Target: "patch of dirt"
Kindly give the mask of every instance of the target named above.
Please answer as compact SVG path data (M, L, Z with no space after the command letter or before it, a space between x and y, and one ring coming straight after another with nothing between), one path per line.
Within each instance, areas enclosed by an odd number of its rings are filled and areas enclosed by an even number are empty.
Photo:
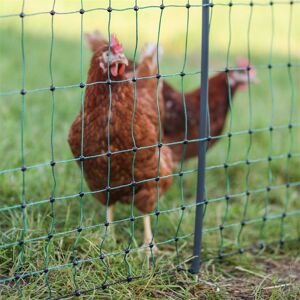
M279 277L279 278L283 278L287 279L288 277L292 280L299 283L300 285L300 259L296 260L290 260L286 259L278 260L274 260L268 259L263 262L264 266L265 264L265 269L266 273L270 273L275 275Z
M213 270L207 269L207 278L211 278L210 271L216 276L215 280L205 279L206 275L199 277L199 282L200 282L214 293L216 299L239 299L243 300L262 299L268 299L271 297L274 299L300 299L300 259L290 259L286 258L282 259L258 258L251 264L246 267L240 266L229 266L219 265L218 271L215 270L213 265ZM200 299L212 299L211 294L206 294L205 289L202 291Z

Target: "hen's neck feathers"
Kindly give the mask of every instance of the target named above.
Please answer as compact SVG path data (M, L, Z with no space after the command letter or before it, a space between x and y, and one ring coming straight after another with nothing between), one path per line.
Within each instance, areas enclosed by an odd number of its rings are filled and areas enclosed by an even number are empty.
M99 57L101 57L101 53L98 52L93 55L91 62L91 66L89 70L88 75L87 83L92 85L88 85L86 89L85 100L85 108L87 109L91 108L91 109L95 108L95 105L100 105L106 107L109 103L109 101L104 101L104 99L109 99L110 95L110 88L112 97L117 94L124 93L124 89L131 84L128 82L117 83L115 82L109 84L107 83L109 79L107 71L105 72L100 68L100 64ZM126 79L124 75L119 75L110 79L112 81L120 81Z

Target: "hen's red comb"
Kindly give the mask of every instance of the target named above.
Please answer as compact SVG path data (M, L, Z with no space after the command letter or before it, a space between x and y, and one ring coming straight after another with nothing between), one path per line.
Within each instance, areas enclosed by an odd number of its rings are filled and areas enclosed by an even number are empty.
M237 59L237 66L241 68L248 67L249 65L249 61L245 58L241 57Z
M122 44L118 41L117 37L113 34L111 34L110 39L110 45L111 51L115 53L116 54L121 53L123 52L123 48Z
M250 81L258 83L259 82L257 78L256 77L256 69L250 65L248 59L244 58L245 57L241 57L237 59L237 66L244 69L250 67L249 72L248 70L250 77Z

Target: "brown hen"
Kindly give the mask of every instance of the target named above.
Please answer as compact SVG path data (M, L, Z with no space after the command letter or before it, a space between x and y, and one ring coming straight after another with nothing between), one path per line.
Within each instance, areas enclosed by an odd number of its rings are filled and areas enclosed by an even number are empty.
M68 140L75 159L83 156L83 170L86 181L95 198L104 204L108 204L107 222L112 222L112 205L118 201L129 204L133 202L135 206L143 213L149 213L155 210L157 203L156 189L158 184L160 196L171 186L172 177L160 178L172 174L173 163L171 151L167 146L157 147L160 140L159 119L156 101L156 91L157 81L156 77L136 81L136 95L133 82L126 80L125 71L128 62L123 52L123 48L116 38L112 35L110 50L107 41L99 45L94 49L88 76L84 102L83 119L81 111L70 128ZM144 50L136 72L138 78L157 74L157 59L156 46L148 45ZM150 217L146 215L144 219L145 231L145 244L153 241L150 224ZM162 101L161 97L162 81L158 86L158 101ZM83 123L83 142L81 138L82 132Z

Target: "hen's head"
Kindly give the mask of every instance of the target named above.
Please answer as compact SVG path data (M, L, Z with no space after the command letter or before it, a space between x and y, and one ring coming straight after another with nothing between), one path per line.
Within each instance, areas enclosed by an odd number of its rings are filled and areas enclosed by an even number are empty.
M104 48L101 48L101 52L99 58L100 63L99 64L100 67L104 73L108 71L108 64L111 77L116 77L125 73L125 69L128 64L128 61L123 51L123 49L122 45L118 40L115 35L111 35L110 40L110 47L106 44L105 43Z
M235 70L230 72L230 83L231 87L242 89L246 88L247 86L250 82L257 83L258 81L256 76L256 72L255 68L251 67L248 60L244 58L239 58L237 61L237 68L240 68L240 70Z

